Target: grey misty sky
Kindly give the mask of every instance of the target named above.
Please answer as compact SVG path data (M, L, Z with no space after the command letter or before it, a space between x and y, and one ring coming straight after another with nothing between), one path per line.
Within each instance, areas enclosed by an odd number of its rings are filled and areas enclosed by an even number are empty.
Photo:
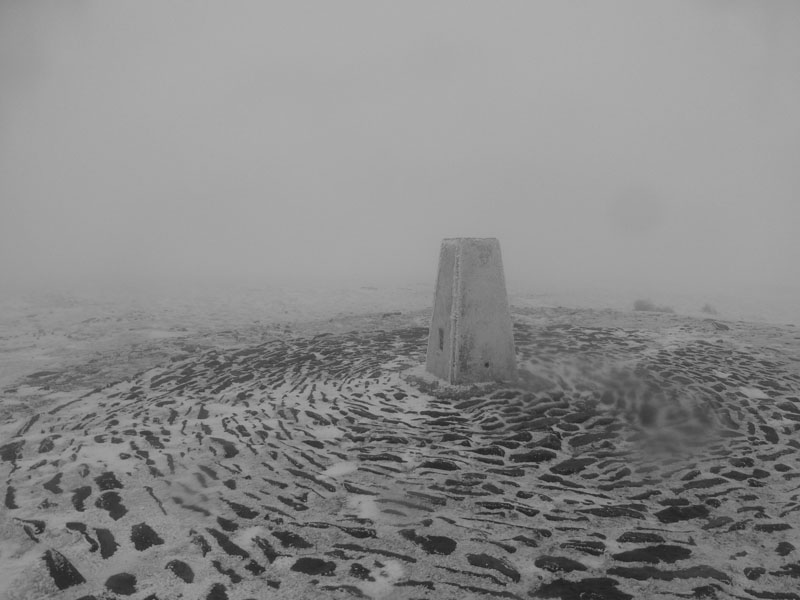
M259 280L432 281L442 237L495 236L501 240L508 279L525 284L641 283L708 287L797 281L800 239L800 1L652 1L352 2L17 2L0 4L0 275L7 280L235 277Z

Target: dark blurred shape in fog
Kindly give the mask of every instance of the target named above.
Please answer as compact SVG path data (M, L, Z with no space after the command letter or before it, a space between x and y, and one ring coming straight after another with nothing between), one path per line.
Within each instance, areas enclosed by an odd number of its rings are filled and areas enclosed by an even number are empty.
M792 0L565 3L558 1L489 3L364 1L335 3L4 2L0 7L0 277L6 286L36 282L195 280L347 282L433 281L440 239L453 236L499 237L510 287L628 289L650 295L669 291L796 290L800 213L800 4Z

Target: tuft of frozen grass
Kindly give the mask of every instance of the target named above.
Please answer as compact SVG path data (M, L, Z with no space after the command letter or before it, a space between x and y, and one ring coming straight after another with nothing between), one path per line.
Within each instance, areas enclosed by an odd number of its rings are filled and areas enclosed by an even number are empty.
M716 315L719 313L718 312L713 306L708 303L705 303L701 309L701 312L706 313L704 314Z
M634 303L633 307L635 311L659 312L666 313L673 313L675 312L673 308L668 306L658 306L648 299L637 299Z

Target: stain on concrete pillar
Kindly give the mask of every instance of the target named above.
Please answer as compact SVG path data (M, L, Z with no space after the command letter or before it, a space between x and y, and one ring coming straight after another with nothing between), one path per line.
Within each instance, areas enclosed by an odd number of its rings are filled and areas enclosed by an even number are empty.
M453 238L443 240L440 253L433 313L429 336L426 365L427 371L451 384L475 383L500 380L507 381L516 379L516 362L512 328L499 243L496 238Z

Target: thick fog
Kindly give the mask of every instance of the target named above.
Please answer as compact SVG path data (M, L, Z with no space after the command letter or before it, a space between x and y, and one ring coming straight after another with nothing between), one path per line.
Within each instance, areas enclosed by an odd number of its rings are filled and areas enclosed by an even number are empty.
M337 2L18 2L0 3L0 278L7 286L34 282L227 280L380 283L433 281L441 238L462 236L499 237L509 286L615 286L710 290L795 288L800 270L800 5L797 1L671 1Z

